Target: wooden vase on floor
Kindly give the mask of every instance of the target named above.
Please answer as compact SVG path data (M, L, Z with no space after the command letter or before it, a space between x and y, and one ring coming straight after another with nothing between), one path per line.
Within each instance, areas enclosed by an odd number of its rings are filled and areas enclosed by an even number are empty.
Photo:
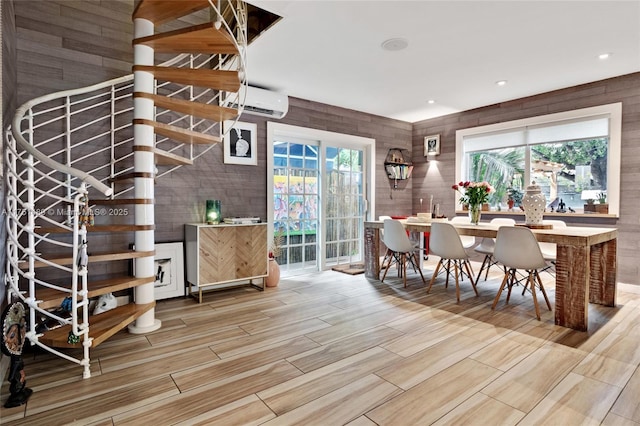
M265 283L266 287L275 287L278 285L280 277L280 269L278 263L272 258L270 258L268 264L268 275L265 279Z

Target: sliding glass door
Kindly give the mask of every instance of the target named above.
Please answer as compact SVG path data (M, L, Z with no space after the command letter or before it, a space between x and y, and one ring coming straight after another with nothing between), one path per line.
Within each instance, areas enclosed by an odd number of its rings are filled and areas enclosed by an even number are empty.
M364 219L363 150L334 147L328 147L325 151L326 190L323 195L323 200L326 200L325 217L325 262L326 266L333 266L341 264L358 263L363 261L363 225Z
M363 224L367 214L366 206L369 195L366 188L373 187L366 182L371 178L366 169L367 157L373 150L373 140L281 125L276 126L290 131L278 132L270 131L268 160L271 166L268 177L269 187L269 220L273 225L273 240L278 249L277 260L283 273L290 274L321 270L342 264L363 262ZM353 144L352 138L356 138L360 144Z
M319 165L318 146L287 141L276 141L273 146L273 182L272 186L273 196L274 240L278 246L277 261L283 271L294 270L318 270L318 262L319 200Z

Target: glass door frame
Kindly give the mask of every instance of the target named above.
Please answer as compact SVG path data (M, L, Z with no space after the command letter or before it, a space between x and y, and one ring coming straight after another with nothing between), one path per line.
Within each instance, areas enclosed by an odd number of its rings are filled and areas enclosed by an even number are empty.
M291 140L291 142L303 143L312 141L317 142L319 149L320 181L322 186L319 190L320 192L324 190L326 175L326 168L324 154L327 147L338 147L363 150L364 185L363 192L364 204L363 208L365 221L370 220L375 216L375 139L308 128L272 122L267 122L267 205L268 241L272 241L274 233L274 211L273 177L274 161L273 152L274 142L279 139ZM324 205L320 199L320 210L318 248L324 247L325 211ZM327 269L324 250L318 250L319 270ZM361 251L364 256L364 234L361 243Z

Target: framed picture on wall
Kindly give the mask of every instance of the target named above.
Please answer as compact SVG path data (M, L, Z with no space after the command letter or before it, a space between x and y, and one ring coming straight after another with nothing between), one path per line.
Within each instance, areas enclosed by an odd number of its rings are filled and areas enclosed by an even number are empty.
M224 164L257 165L257 125L252 123L236 122L234 126L233 121L225 121L225 130L232 126L231 130L224 136Z
M424 139L424 156L434 156L440 154L440 134L436 135L426 136Z

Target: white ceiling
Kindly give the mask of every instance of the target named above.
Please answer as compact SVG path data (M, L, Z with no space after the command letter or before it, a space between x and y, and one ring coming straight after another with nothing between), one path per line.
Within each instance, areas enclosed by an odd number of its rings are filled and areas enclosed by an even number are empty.
M280 15L284 18L256 39L248 48L248 73L250 84L283 92L291 96L412 122L629 73L640 71L640 1L355 1L292 1L248 0L252 4ZM398 37L406 38L410 44L402 51L386 51L381 48L382 41ZM604 51L612 54L606 61L597 58ZM507 85L500 87L494 83L507 79Z

